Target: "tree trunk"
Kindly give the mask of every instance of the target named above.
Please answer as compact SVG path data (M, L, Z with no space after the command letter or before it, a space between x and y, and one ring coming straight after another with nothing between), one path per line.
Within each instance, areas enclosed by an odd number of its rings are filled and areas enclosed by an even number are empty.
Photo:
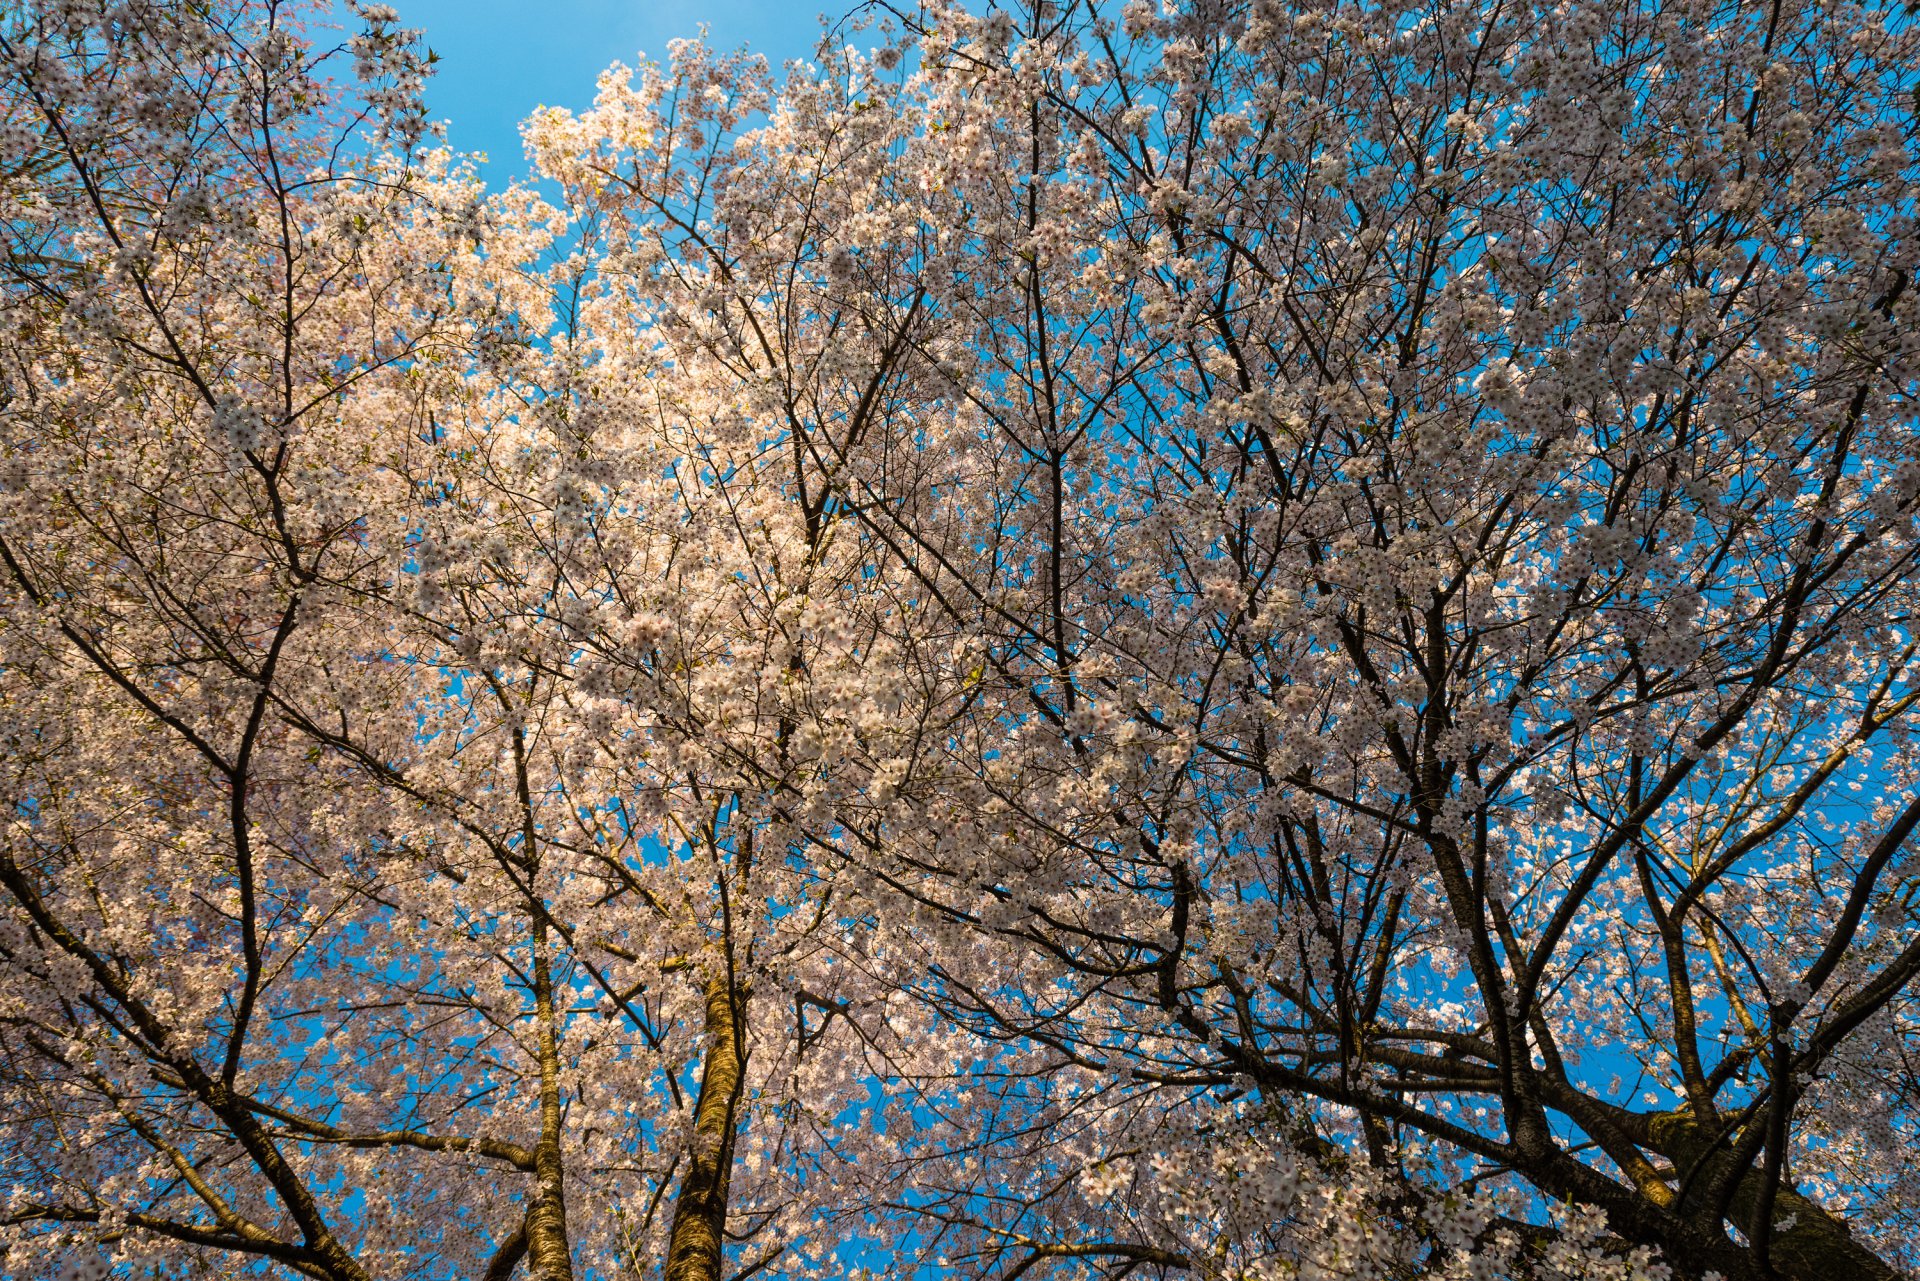
M1776 1226L1771 1236L1769 1252L1772 1270L1787 1281L1902 1281L1894 1269L1854 1239L1846 1224L1799 1193L1784 1178L1775 1195L1772 1212ZM1682 1174L1704 1158L1707 1164L1693 1179L1696 1186L1710 1182L1726 1161L1726 1145L1709 1155L1710 1131L1682 1111L1653 1119L1647 1130L1655 1148L1671 1159ZM1728 1204L1729 1217L1750 1239L1754 1235L1761 1198L1761 1176L1751 1170L1741 1173Z
M722 1245L743 1080L744 1048L741 1043L745 994L736 988L730 966L724 957L716 959L705 986L705 1024L709 1042L696 1106L692 1160L675 1205L665 1272L666 1281L720 1281L723 1261Z
M562 1119L559 1077L558 1042L545 921L536 917L533 928L533 975L535 992L540 1082L541 1138L535 1152L535 1191L525 1222L529 1268L534 1281L572 1281L570 1245L568 1240L560 1134Z

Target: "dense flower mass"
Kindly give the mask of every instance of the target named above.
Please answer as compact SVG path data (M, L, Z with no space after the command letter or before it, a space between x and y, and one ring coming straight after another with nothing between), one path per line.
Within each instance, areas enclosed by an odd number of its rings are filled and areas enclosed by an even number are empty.
M384 4L297 17L275 0L28 0L0 19L0 1047L0 1268L9 1276L412 1278L1103 1277L1887 1281L1920 1271L1920 738L1920 286L1920 25L1904 4L1731 0L1031 0L1011 8L875 5L780 80L759 60L682 43L667 64L610 68L589 111L540 111L523 129L537 183L492 192L432 140L420 94L431 57Z

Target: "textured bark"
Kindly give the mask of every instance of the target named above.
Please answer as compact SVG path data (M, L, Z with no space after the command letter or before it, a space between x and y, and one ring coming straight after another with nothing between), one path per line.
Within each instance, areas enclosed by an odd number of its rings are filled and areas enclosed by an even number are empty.
M1901 1281L1899 1273L1852 1237L1847 1225L1783 1182L1775 1191L1771 1213L1776 1225L1791 1220L1790 1227L1774 1227L1768 1255L1773 1272L1786 1281ZM1683 1111L1653 1119L1647 1130L1653 1147L1671 1159L1680 1172L1695 1171L1691 1182L1698 1187L1713 1184L1728 1160L1726 1143L1713 1148L1711 1130ZM1730 1219L1751 1239L1758 1225L1757 1212L1763 1204L1762 1175L1750 1169L1740 1174L1727 1205Z
M535 1152L535 1192L525 1222L530 1271L535 1281L572 1281L571 1256L567 1232L563 1166L560 1145L562 1119L557 1036L545 923L536 917L533 933L534 953L533 969L540 1073L541 1137Z
M483 1276L482 1281L508 1281L528 1253L528 1245L526 1225L524 1221L509 1235L496 1250Z
M665 1272L666 1281L721 1281L723 1260L723 1238L743 1081L744 1050L742 1044L745 994L737 988L729 965L723 959L716 962L705 986L705 1021L708 1045L696 1107L692 1160L675 1204Z

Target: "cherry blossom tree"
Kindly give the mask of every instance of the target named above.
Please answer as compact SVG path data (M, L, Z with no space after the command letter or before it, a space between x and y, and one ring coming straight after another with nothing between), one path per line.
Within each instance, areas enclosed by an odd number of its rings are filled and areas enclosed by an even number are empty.
M921 207L855 239L948 234L927 260L928 361L952 381L921 413L972 436L963 470L928 487L850 475L845 502L973 641L967 714L929 738L884 809L845 824L836 847L947 924L922 931L919 1000L999 1046L982 1086L930 1083L918 1109L987 1087L996 1117L985 1138L968 1113L905 1163L948 1161L933 1211L968 1254L1017 1274L1094 1262L1253 1274L1674 1267L1686 1276L1889 1276L1912 1264L1913 827L1914 320L1914 29L1901 12L1830 5L1391 5L1130 7L1117 27L1081 10L900 15L920 37Z
M810 1203L793 1150L838 1141L869 1092L857 1062L826 1053L868 980L840 959L847 925L772 795L794 788L793 743L817 740L792 637L819 637L806 660L822 673L855 660L832 602L864 581L858 544L831 545L817 499L791 498L743 415L715 418L711 387L666 388L671 359L618 320L614 293L590 308L578 258L618 249L523 191L486 204L469 173L422 141L416 37L374 6L342 51L314 44L278 5L237 4L181 17L172 6L35 6L8 30L9 245L4 592L11 808L3 854L8 1268L28 1276L73 1264L234 1276L266 1266L316 1277L604 1275L659 1266L671 1277L718 1277L726 1247L763 1266L810 1243ZM352 54L359 88L343 94L324 78L336 52ZM852 783L810 767L803 797Z
M1914 515L1915 27L1899 7L1661 1L886 7L778 83L758 61L681 44L667 67L612 68L587 112L542 111L525 128L540 186L492 194L424 140L418 44L384 7L358 9L351 91L325 81L329 55L273 3L28 5L3 37L7 264L0 612L10 803L0 857L0 1017L7 1268L32 1275L67 1253L133 1274L842 1276L857 1269L973 1275L1893 1277L1915 1265L1914 1121Z
M482 1193L443 1216L422 1211L447 1188L398 1154L450 1153L548 1176L554 1142L438 1131L487 1087L492 1034L511 1040L517 993L459 973L466 958L408 936L418 845L433 838L416 816L364 791L299 729L304 711L332 695L330 727L402 760L412 719L394 661L350 662L367 639L352 603L387 555L369 518L396 491L338 404L357 388L395 388L433 354L454 306L447 279L474 184L435 161L416 172L395 160L420 137L420 59L388 10L363 9L364 30L348 42L361 90L341 100L324 79L333 60L271 4L202 9L140 4L34 6L10 16L5 34L7 159L6 606L8 832L4 849L9 1269L43 1275L63 1245L96 1240L172 1271L233 1250L307 1275L349 1277L426 1269L411 1222L439 1249L494 1208ZM432 903L436 923L483 934L454 904Z

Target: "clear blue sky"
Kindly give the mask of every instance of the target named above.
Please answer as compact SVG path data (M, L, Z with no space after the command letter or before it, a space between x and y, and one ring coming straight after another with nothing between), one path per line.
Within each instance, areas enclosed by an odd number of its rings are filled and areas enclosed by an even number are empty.
M745 46L768 57L776 67L789 58L810 58L820 33L819 15L825 10L837 19L856 0L391 0L406 26L424 28L429 46L442 57L427 97L434 117L448 121L447 141L459 151L486 151L488 185L497 187L525 170L517 125L538 105L555 105L578 109L591 104L596 76L611 62L665 61L669 40L694 36L705 23L710 43L723 50Z

